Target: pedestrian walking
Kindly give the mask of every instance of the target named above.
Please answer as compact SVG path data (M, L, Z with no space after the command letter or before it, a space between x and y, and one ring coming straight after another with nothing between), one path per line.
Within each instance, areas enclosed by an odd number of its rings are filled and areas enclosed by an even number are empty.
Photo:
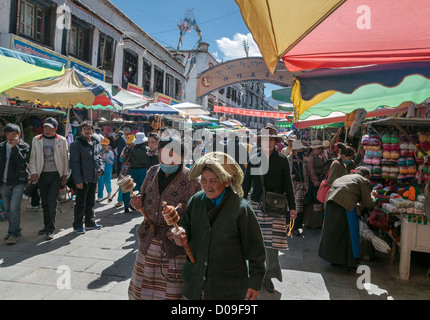
M114 159L114 154L112 150L110 150L110 140L105 137L101 143L102 150L101 155L103 162L104 166L104 170L103 174L99 177L98 184L98 195L97 202L101 202L104 198L103 195L105 187L106 189L108 199L111 195L112 191L112 187L111 182L114 163L115 157Z
M183 293L184 299L201 300L256 300L262 287L265 270L265 250L263 240L257 219L251 206L243 197L242 183L243 177L243 170L233 158L222 152L209 153L197 160L191 169L189 179L195 179L201 176L201 185L203 190L195 194L188 203L184 218L180 221L181 231L177 233L173 231L176 244L182 245L188 241L196 262L186 261L182 274L184 285Z
M140 191L141 187L146 176L147 170L149 163L149 158L147 154L148 148L146 145L148 139L143 132L138 132L135 136L135 140L133 141L133 145L128 152L124 158L129 159L129 173L133 179L136 185L133 191ZM123 194L124 208L124 213L128 213L130 205L130 194L128 193Z
M348 268L354 270L360 261L360 242L359 211L356 204L360 203L363 206L370 209L376 205L373 198L377 193L376 191L372 192L372 188L369 180L370 172L366 167L357 167L353 174L345 175L335 180L332 185L329 192L326 203L325 217L321 237L318 255L332 264Z
M281 138L274 127L268 126L262 130L266 135L261 135L258 137L261 142L261 151L258 155L259 158L265 157L265 162L268 162L268 170L266 174L255 175L251 175L251 169L257 170L264 160L258 161L254 160L257 155L252 155L248 164L243 183L244 198L247 199L248 195L253 185L252 192L250 198L252 207L256 214L263 236L266 252L266 272L263 285L268 292L274 292L274 287L271 279L276 278L282 282L282 274L278 258L279 250L284 250L288 248L287 237L286 217L289 212L285 211L285 217L273 217L263 212L260 206L265 191L275 193L281 195L285 195L289 210L290 219L296 219L297 215L292 182L289 164L287 157L280 152L275 150L276 143L280 141Z
M120 157L122 152L126 146L126 138L124 137L124 133L123 131L119 131L116 143L117 144L116 155L116 163L117 169L116 167L117 176L119 176L121 172L122 162L121 164Z
M183 152L180 141L162 139L159 143L159 158L160 164L152 166L149 170L141 189L141 194L132 198L131 204L135 209L143 208L148 218L143 221L137 229L138 249L129 287L128 294L130 300L181 300L183 286L181 274L186 258L186 254L184 248L175 244L168 236L170 228L164 219L161 213L163 209L163 202L173 206L182 205L177 211L181 218L184 214L186 205L191 197L201 189L199 180L188 180L189 169L183 165ZM162 157L163 149L168 153L168 157Z
M126 141L126 145L124 149L122 151L119 158L119 162L121 163L121 169L119 173L118 177L123 176L123 177L127 175L128 173L129 167L129 163L128 159L125 158L132 145L133 141L135 140L135 136L133 135L128 135ZM114 205L118 208L124 205L123 194L122 190L120 189L118 193L117 203Z
M317 194L319 187L325 176L325 170L326 160L322 153L324 148L321 140L312 140L309 148L312 150L307 158L307 164L309 175L309 187L304 200L304 204L303 225L311 229L316 229L322 227L324 215L324 205L318 201Z
M291 148L291 152L288 158L291 171L292 182L293 184L295 201L296 205L297 217L295 221L294 226L292 231L296 236L300 236L303 232L303 223L304 201L304 197L307 192L309 187L309 183L307 163L304 156L307 147L303 144L301 140L293 140ZM287 219L287 225L289 222Z
M96 186L99 178L103 173L104 169L104 165L100 153L101 147L97 139L92 136L94 129L93 124L89 121L84 121L81 125L81 135L70 145L70 165L73 181L75 185L76 197L74 211L74 217L73 228L75 233L82 234L87 230L98 229L102 227L95 222L95 215L94 210ZM82 225L85 223L85 230Z
M61 186L66 184L69 167L68 146L67 140L62 136L58 135L56 132L58 128L58 123L56 119L50 117L46 119L43 124L43 134L38 135L33 138L29 166L29 171L31 182L37 184L39 189L43 212L44 228L39 231L39 235L45 235L48 240L54 239L55 221L57 212L58 198Z
M12 245L16 243L21 235L21 229L20 225L21 215L21 202L28 175L26 171L30 156L30 146L20 138L21 131L18 125L14 124L7 124L4 129L6 140L0 144L0 175L1 187L0 191L2 195L6 213L8 217L9 224L8 233L6 237L7 244Z

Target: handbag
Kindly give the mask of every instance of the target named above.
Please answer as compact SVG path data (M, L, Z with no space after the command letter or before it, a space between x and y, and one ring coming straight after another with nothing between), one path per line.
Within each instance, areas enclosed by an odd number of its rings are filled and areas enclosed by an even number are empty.
M262 199L260 202L259 207L264 213L272 217L285 217L288 209L286 196L283 194L279 194L274 192L270 192L265 190L263 176L261 176L262 188L263 188Z
M326 200L331 187L332 186L328 185L327 180L328 179L331 167L330 165L326 178L320 183L317 194L317 200L322 203L325 203ZM340 165L339 167L339 175L340 173ZM334 162L335 161L333 161L332 166Z

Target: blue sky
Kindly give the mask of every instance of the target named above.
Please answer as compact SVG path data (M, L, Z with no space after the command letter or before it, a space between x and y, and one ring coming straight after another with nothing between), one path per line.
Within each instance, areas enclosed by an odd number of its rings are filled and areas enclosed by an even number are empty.
M200 0L111 0L114 4L146 32L163 46L177 48L179 37L178 23L186 16L187 10L192 11L202 34L202 40L209 43L209 52L219 61L225 61L245 57L245 52L242 41L247 40L249 47L249 56L262 56L242 18L239 8L234 0L220 0L216 1ZM181 49L188 50L192 49L198 41L196 31L192 30L184 36ZM265 95L270 96L270 90L280 88L266 83Z

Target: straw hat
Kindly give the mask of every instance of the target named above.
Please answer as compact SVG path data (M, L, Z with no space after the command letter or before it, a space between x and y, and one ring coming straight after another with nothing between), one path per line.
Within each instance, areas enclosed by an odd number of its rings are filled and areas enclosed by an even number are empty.
M104 138L101 143L101 145L109 145L110 144L110 140L108 138Z
M294 140L292 143L292 149L290 150L295 150L306 149L308 148L304 145L303 144L301 140Z
M324 140L322 144L324 148L326 148L330 147L330 141L326 140L325 141Z
M192 180L198 177L202 174L204 168L207 167L211 169L216 175L221 183L227 182L231 180L231 188L237 193L239 197L243 197L242 183L244 176L243 171L234 159L230 156L225 153L221 152L212 152L206 154L200 158L195 162L190 170L189 175L189 180Z
M127 137L126 144L132 144L135 139L135 136L133 135L128 135Z
M290 135L287 139L287 141L293 141L297 140L297 136L295 135Z
M308 147L312 149L323 148L323 146L322 141L318 140L313 140L315 141L312 141L310 146Z

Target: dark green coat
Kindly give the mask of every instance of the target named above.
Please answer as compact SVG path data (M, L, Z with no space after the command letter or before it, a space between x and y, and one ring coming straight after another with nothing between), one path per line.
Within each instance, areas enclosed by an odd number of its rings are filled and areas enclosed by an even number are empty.
M201 298L202 291L204 291L204 299L229 300L244 300L249 287L260 291L265 271L265 250L262 235L254 211L246 200L242 199L229 188L226 195L220 204L215 208L202 190L190 199L184 216L180 223L187 233L188 242L196 260L195 265L187 260L182 273L182 278L184 283L183 294L187 299L196 300ZM214 220L210 224L210 219Z

